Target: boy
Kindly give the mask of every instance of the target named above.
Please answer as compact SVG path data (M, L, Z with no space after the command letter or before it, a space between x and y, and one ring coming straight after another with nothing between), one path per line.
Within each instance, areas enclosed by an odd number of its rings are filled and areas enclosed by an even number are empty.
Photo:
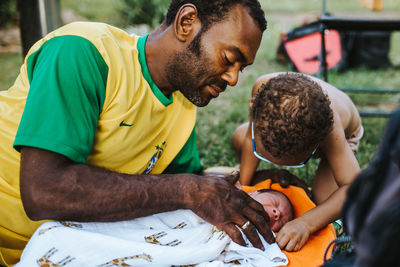
M313 157L321 158L313 183L312 190L313 199L317 206L284 226L277 234L276 240L281 248L290 251L298 251L305 243L311 234L317 231L340 217L340 212L346 196L346 191L349 185L360 171L360 167L354 154L358 147L359 141L363 133L360 116L355 106L347 95L331 85L323 81L307 75L292 73L273 73L259 78L253 86L253 97L250 103L250 122L237 127L233 135L233 145L241 160L240 184L249 185L260 159L277 165L291 167L302 167Z

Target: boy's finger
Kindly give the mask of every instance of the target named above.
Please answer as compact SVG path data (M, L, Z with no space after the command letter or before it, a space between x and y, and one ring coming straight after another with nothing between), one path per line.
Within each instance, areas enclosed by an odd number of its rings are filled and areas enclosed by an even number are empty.
M293 239L291 239L287 244L284 249L287 251L295 251L295 248L297 244L297 240Z
M276 241L278 245L281 249L284 249L289 241L289 239L288 235L284 234L282 234L282 231L283 227L278 233L276 237Z

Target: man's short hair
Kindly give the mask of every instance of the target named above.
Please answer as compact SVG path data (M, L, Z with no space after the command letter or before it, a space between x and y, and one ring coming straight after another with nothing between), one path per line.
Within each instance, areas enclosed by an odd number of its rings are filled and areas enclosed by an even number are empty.
M319 85L311 79L304 75L293 73L282 74L270 79L267 83L261 85L254 97L252 109L252 116L255 128L255 132L260 136L264 147L273 157L282 158L297 154L301 151L306 151L315 148L320 142L326 138L333 124L333 113L330 107L330 100Z
M204 32L209 29L212 24L219 22L225 19L232 6L236 4L240 4L247 8L250 15L256 23L261 31L262 32L266 29L267 25L264 12L261 7L260 3L256 0L172 0L168 9L165 20L167 26L173 22L178 11L184 4L193 4L197 9L199 19L202 25L201 31Z

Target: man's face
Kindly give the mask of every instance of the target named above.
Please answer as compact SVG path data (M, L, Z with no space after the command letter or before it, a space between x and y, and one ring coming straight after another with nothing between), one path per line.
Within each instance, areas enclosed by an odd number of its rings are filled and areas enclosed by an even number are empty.
M227 82L220 77L215 69L215 64L208 53L204 51L203 47L200 46L199 54L192 50L191 47L199 45L201 40L201 33L199 33L186 50L177 53L167 66L166 72L168 81L174 89L178 89L185 97L195 105L200 107L208 104L212 97L217 97L220 92L225 90L227 86ZM211 91L207 92L207 87L211 87Z
M184 96L190 101L197 106L204 106L226 89L227 85L233 86L237 83L239 71L253 62L257 51L261 41L262 33L245 9L240 5L236 5L229 13L226 19L213 25L205 32L199 32L194 38L184 51L178 52L174 56L166 66L166 72L168 81L173 89L181 91Z
M263 192L253 191L249 193L252 198L259 202L263 205L264 209L270 217L270 227L272 231L277 232L281 229L284 224L293 219L292 216L292 208L289 201L283 195L278 192L272 192L274 191L267 192Z

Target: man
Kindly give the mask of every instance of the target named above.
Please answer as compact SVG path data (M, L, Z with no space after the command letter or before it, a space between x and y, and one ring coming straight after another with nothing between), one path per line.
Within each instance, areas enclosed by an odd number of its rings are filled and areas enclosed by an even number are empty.
M274 239L268 226L268 216L260 204L232 185L238 174L223 179L210 175L204 177L196 174L201 171L196 145L195 128L196 106L203 106L224 91L227 85L234 86L238 79L238 72L254 61L266 24L263 12L257 0L245 0L181 1L173 0L163 23L151 34L143 37L131 36L116 28L100 23L76 23L64 26L37 42L28 53L15 84L8 91L0 93L0 204L0 248L1 264L12 264L18 261L21 251L36 228L45 220L102 221L119 221L177 209L189 209L227 233L236 243L245 244L238 228L240 226L254 247L264 248L255 230L258 230L270 244Z

